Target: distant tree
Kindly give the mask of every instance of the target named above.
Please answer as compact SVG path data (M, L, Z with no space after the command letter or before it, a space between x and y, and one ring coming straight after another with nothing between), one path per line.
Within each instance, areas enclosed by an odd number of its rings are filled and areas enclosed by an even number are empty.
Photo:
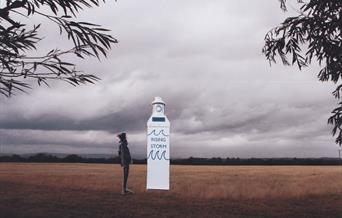
M300 7L298 16L289 17L282 23L268 32L265 37L265 44L263 48L263 53L270 62L276 62L276 56L278 55L284 65L297 65L300 70L305 67L311 64L312 60L316 60L322 68L318 73L318 77L320 81L333 81L337 86L333 93L334 97L340 100L339 106L332 111L332 116L328 119L328 123L333 125L332 133L336 138L336 142L341 148L342 140L342 103L341 99L342 85L341 81L342 77L342 0L297 0ZM280 0L282 10L287 11L286 0Z
M40 153L36 154L32 156L30 156L27 160L30 162L57 162L58 160L59 159L55 156L49 154L43 153Z
M1 0L0 9L0 94L4 95L8 97L16 91L24 91L31 87L31 82L30 78L37 81L39 85L43 84L48 85L49 80L61 80L69 83L75 86L84 83L93 83L100 79L93 74L84 74L76 69L75 64L64 60L67 54L73 54L81 58L88 56L94 56L98 58L102 55L106 56L113 43L117 43L117 40L107 33L109 30L101 27L100 25L84 22L76 21L76 15L86 7L98 6L101 0ZM66 34L68 40L70 40L74 45L68 50L53 49L45 55L41 56L29 56L28 52L35 50L38 42L42 39L39 35L38 31L41 24L30 26L21 21L28 21L19 16L28 18L34 16L40 16L54 23L58 28L61 35Z
M66 156L63 160L66 162L76 163L79 162L83 162L84 160L82 157L75 154L73 154Z

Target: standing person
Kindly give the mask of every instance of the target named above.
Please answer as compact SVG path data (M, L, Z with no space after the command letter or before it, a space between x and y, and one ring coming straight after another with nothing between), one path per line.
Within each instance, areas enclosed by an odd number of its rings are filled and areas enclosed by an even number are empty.
M132 162L132 160L128 146L127 138L126 137L126 132L125 134L124 132L117 135L120 141L119 144L119 149L118 153L121 161L121 166L123 169L123 179L122 190L121 194L124 194L133 193L132 191L127 188L127 183L129 172L129 166Z

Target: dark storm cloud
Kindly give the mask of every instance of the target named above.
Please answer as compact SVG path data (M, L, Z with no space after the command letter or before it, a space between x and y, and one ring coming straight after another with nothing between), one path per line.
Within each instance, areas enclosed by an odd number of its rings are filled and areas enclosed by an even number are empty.
M103 130L112 132L129 131L135 131L143 129L146 125L146 119L148 119L149 114L146 107L145 111L138 108L134 109L130 109L129 111L123 111L110 114L100 115L91 119L75 120L71 118L60 115L57 116L53 114L42 115L36 118L32 119L26 119L23 117L10 117L3 119L0 124L0 128L5 129L21 129L44 130Z
M146 123L151 113L151 106L149 102L153 98L144 99L139 99L132 105L121 107L120 111L112 112L110 110L100 113L95 112L88 116L82 117L81 118L77 117L81 112L77 110L65 112L61 112L62 108L55 108L46 112L45 108L35 108L33 114L28 115L19 110L14 111L12 110L4 111L1 116L0 129L17 129L40 130L82 130L86 131L91 130L97 130L115 133L123 131L135 132L144 130L146 127ZM183 104L190 100L189 96L174 95L167 99L176 103L168 108L168 115L170 119L176 120L182 112L182 108L187 106ZM113 102L111 105L120 107ZM62 107L69 107L66 105Z

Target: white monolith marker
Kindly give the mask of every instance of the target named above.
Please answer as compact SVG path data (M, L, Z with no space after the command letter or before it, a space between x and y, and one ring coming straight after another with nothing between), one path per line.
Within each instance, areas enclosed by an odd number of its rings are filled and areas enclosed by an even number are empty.
M170 170L170 144L169 139L170 127L170 123L164 113L165 111L165 103L160 97L156 97L152 103L153 109L152 114L147 123L147 189L158 189L169 190L170 184L169 180Z

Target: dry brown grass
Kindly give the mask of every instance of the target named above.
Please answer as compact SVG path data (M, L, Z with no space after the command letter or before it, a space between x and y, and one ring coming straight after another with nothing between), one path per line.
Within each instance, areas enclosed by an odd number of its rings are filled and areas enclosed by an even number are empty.
M210 199L214 198L229 199L239 199L288 198L309 196L327 194L342 194L342 167L292 166L218 166L214 167L210 166L195 166L191 167L183 166L177 166L172 170L173 174L172 181L173 194L179 195L183 197L192 197Z
M113 217L125 215L135 217L151 216L156 217L173 217L182 214L189 217L254 216L304 216L332 217L342 215L342 209L338 205L342 206L342 167L336 166L171 166L171 191L146 191L146 165L132 165L129 180L129 187L137 193L131 196L121 196L121 169L119 165L99 164L14 164L0 163L0 214L10 217L47 217L65 217L66 213L70 217Z

